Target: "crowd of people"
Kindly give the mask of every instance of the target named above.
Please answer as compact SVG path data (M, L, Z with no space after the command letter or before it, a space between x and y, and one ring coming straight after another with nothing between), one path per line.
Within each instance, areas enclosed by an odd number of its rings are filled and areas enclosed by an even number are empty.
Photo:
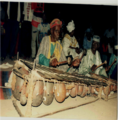
M44 11L44 3L22 3L8 2L7 5L7 13L8 19L7 21L3 20L6 18L1 19L1 25L5 27L5 32L3 31L5 34L2 42L1 57L1 61L5 60L9 43L10 41L10 45L9 58L13 60L14 54L14 50L16 45L17 39L18 31L20 28L20 33L19 38L20 40L18 49L20 54L23 54L25 58L31 56L32 60L36 59L36 63L39 64L50 67L55 67L58 69L63 71L73 73L71 72L76 72L79 74L83 74L89 76L90 76L91 71L98 75L103 75L101 76L109 77L113 79L117 79L117 71L118 57L117 53L118 49L117 39L117 35L115 35L115 32L111 25L108 30L107 28L103 36L100 36L96 34L94 34L94 30L91 27L86 29L84 35L82 42L79 42L79 36L77 39L75 35L75 30L76 24L75 26L74 20L72 20L65 25L64 21L61 21L59 17L52 20L50 24L47 22L46 15ZM66 61L70 61L68 60L72 61L67 64L59 65L59 62ZM98 67L96 66L98 66L104 62L106 59L107 63L108 64ZM63 32L64 26L67 32L65 34L64 30ZM1 11L4 11L4 6ZM3 6L7 4L3 3ZM115 59L115 63L112 65L114 61Z

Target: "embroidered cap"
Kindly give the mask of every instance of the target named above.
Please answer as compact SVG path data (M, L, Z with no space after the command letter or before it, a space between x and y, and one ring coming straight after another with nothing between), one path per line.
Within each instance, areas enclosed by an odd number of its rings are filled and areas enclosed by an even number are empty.
M70 22L69 22L67 26L66 26L69 33L73 31L75 29L75 25L73 20Z
M54 19L50 24L50 28L52 28L58 25L60 25L62 28L62 21L61 21L58 19Z
M100 42L100 37L98 35L94 35L93 37L93 41Z

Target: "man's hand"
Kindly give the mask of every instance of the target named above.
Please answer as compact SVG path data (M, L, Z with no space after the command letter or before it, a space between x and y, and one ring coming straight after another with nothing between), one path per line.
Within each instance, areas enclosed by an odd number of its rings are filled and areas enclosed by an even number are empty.
M97 66L98 65L93 65L91 68L92 71L95 71Z
M81 61L80 59L77 59L73 61L71 65L71 67L74 66L75 67L79 66L79 65Z
M74 49L75 49L76 53L80 54L78 53L80 53L80 48L76 47L77 48L69 46L69 48Z
M76 53L80 54L80 48L77 48L75 49Z
M50 64L50 66L56 67L58 64L58 62L56 58L52 60Z
M105 66L105 70L106 72L109 71L110 67L111 66L107 66L106 68Z

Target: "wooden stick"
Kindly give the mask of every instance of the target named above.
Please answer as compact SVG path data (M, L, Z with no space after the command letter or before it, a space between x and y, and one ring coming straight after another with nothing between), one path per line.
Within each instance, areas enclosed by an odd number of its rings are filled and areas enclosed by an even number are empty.
M101 99L102 92L103 88L103 85L102 88L101 86L98 94L98 98Z
M80 63L85 53L84 51L80 59L78 60L80 60ZM77 56L73 61L79 58L77 58ZM71 66L68 68L72 67L72 63Z
M21 112L19 108L16 103L16 100L13 96L13 94L11 98L13 103L13 104L20 117L24 117L24 116Z
M33 93L34 81L33 83L34 77L33 73L32 72L31 78L29 82L29 88L28 99L27 104L26 108L27 106L26 110L25 117L31 117L32 113L32 108L31 104L32 106ZM32 69L32 71L33 71L33 70Z
M106 88L106 92L105 99L104 100L108 101L108 96L110 84L110 80L109 79L107 83L108 85Z
M19 52L17 52L17 60L19 60Z
M108 63L107 62L105 59L104 63L101 64L96 67L95 70L92 71L94 71L101 66Z
M33 116L31 117L36 118L40 118L50 115L60 112L71 109L81 106L91 103L95 102L95 101L99 100L99 98L95 98L97 99L87 102L86 102L82 104L74 106L71 106L63 109L57 110L53 112L41 114Z
M1 86L0 87L1 88L7 88L11 89L11 87Z
M61 61L63 62L58 62L58 65L64 64L69 62L65 61Z
M116 58L109 67L109 70L112 66L116 61Z

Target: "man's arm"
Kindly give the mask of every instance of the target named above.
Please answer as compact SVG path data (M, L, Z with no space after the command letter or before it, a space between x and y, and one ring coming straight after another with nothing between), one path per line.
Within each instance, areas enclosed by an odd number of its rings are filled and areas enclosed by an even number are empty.
M64 54L66 55L64 56L68 56L68 54L70 47L69 49L70 44L70 40L68 40L65 36L62 43L62 45Z
M36 63L44 65L49 66L49 64L50 60L46 57L48 53L47 53L49 50L48 51L49 47L49 42L47 38L48 37L43 37L43 38L41 42L40 46L37 53L36 59Z

